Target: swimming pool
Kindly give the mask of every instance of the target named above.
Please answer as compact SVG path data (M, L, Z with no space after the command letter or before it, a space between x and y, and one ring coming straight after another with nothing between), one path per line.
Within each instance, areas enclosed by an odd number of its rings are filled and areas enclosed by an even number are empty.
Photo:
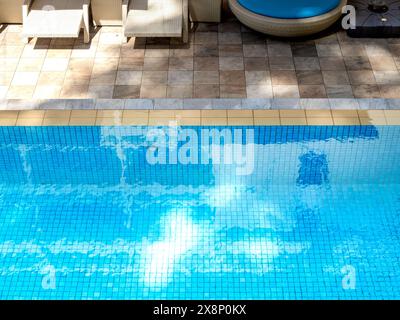
M343 299L400 299L400 126L273 126L269 127L186 127L179 128L123 127L0 127L0 299Z

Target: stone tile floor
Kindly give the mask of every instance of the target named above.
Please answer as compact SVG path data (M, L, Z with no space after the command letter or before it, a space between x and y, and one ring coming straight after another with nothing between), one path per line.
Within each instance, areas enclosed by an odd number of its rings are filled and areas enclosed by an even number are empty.
M33 39L28 45L24 45L20 37L21 25L5 25L0 28L0 99L83 99L87 98L110 99L165 98L400 98L400 39L355 39L347 37L344 31L333 32L317 39L292 42L281 39L274 39L254 32L242 26L235 20L230 19L220 24L199 24L194 27L189 45L184 45L173 39L132 39L126 44L122 44L121 27L103 27L93 31L91 44L85 45L82 39Z

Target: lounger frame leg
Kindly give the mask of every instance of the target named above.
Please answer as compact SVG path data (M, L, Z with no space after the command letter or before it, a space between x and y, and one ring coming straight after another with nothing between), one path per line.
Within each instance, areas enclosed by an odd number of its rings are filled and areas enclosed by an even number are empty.
M183 11L183 22L182 29L183 27L182 34L182 41L185 43L187 43L189 39L189 15L188 0L183 0L183 5L182 3Z
M25 25L27 17L28 17L29 12L32 2L32 0L24 0L22 7L22 12L23 26ZM21 40L26 44L28 44L30 40L30 38L29 37L25 37Z
M84 36L84 43L89 43L90 41L90 26L89 15L89 11L90 1L89 1L83 5L83 18Z
M129 0L123 0L122 3L122 24L123 28L122 29L123 37L122 41L125 43L129 42L128 41L128 37L125 36L125 28L128 14Z

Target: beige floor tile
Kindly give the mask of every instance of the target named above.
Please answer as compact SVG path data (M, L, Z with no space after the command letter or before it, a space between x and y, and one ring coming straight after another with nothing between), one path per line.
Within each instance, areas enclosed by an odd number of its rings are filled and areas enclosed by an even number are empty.
M73 49L71 51L71 58L94 58L96 55L97 49L97 45L99 45L95 42L93 42L89 44L78 45L74 45Z
M70 118L68 117L48 118L44 117L42 125L45 126L65 126L69 125Z
M31 99L33 95L35 88L35 86L10 86L7 92L7 94L6 98L9 99Z
M149 125L152 126L174 126L178 125L178 123L177 119L174 118L176 117L151 117L150 115L149 120Z
M62 88L62 86L52 85L44 85L42 86L36 86L33 96L34 99L55 99L59 98Z
M336 125L360 125L360 121L358 117L333 117L334 123Z
M193 71L169 71L168 74L168 84L171 85L192 85L193 83L193 79L194 75Z
M0 58L0 64L2 72L14 72L17 68L19 61L19 59L17 58Z
M84 85L72 85L68 86L64 85L59 98L84 99L88 98L88 86Z
M119 58L96 58L94 61L93 68L93 72L102 74L101 73L113 71L117 71L119 63Z
M89 58L73 58L69 60L69 63L67 71L68 72L75 72L77 73L90 75L92 73L94 64L94 60Z
M245 77L245 73L242 71L220 71L220 84L223 85L243 86L245 86L246 82Z
M99 44L97 48L96 54L96 58L119 58L121 53L121 48L119 45L115 44Z
M253 116L253 111L251 110L227 110L228 119L229 118L235 117L244 118L252 118Z
M96 119L95 117L89 118L91 117L85 117L81 118L77 117L71 117L69 123L70 126L92 126L96 124Z
M18 117L19 111L0 111L0 119L5 119L16 120Z
M254 124L257 125L271 125L275 126L276 125L280 125L280 118L278 117L258 117L254 118Z
M299 87L296 85L275 85L271 87L274 94L274 98L300 98L300 94Z
M140 85L142 80L142 71L119 71L117 72L116 81L116 85Z
M14 126L16 125L16 121L18 120L14 119L6 119L0 118L0 126Z
M195 117L193 118L183 118L177 119L178 125L183 126L200 126L201 124L201 119L200 117L196 118Z
M158 85L154 86L142 85L140 91L140 98L165 98L167 93L167 86L165 85Z
M193 86L191 85L175 85L173 86L168 86L167 89L167 98L184 99L182 98L189 99L193 97Z
M291 118L304 118L306 115L304 110L279 110L280 116L280 117Z
M128 125L136 126L134 125L140 126L144 126L149 125L149 119L147 118L130 118L124 117L122 120L122 125L125 125L130 126Z
M0 85L2 86L6 86L10 85L12 81L14 76L14 72L6 72L0 71Z
M389 119L398 118L400 118L400 110L384 110L384 113L387 120L389 123Z
M351 118L354 117L358 117L358 113L357 110L343 110L333 109L332 112L332 116L334 117L343 118L347 117Z
M85 74L81 74L77 72L73 72L67 71L67 72L64 77L64 87L75 86L84 86L88 87L91 80L91 75ZM96 85L96 83L93 84Z
M388 125L400 125L400 117L392 117L388 118L387 116L386 121Z
M261 117L259 118L279 118L279 110L254 110L253 113L255 118Z
M186 71L186 70L189 71L194 69L194 65L193 58L191 57L170 57L169 60L169 70Z
M201 116L201 110L176 110L175 112L175 116L177 117L184 118L200 118Z
M71 113L71 118L95 118L97 115L97 110L72 110Z
M385 118L383 117L360 117L360 121L361 125L386 125L387 123Z
M149 112L149 116L154 118L158 117L161 118L163 117L168 118L175 117L176 113L176 111L174 110L150 110Z
M45 86L49 85L62 86L64 82L65 77L65 73L63 72L41 72L39 75L38 81L37 82L37 86Z
M218 84L195 84L194 87L193 97L196 98L219 98L220 96L220 88Z
M251 118L228 118L228 125L238 126L242 126L252 125L250 126L254 125L254 120L251 116Z
M168 71L169 67L169 59L166 57L157 58L149 57L145 57L144 59L144 63L143 70L148 71Z
M69 62L69 58L46 58L44 61L42 68L42 71L66 71L68 67Z
M207 85L214 84L219 84L219 72L217 71L195 71L194 74L194 84L209 84Z
M194 70L197 71L218 71L219 67L219 58L217 57L195 57L194 60Z
M37 83L39 76L39 72L15 72L11 85L16 86L35 86Z
M396 65L394 59L390 56L369 56L369 60L373 70L377 71L394 70L396 69Z
M88 92L88 97L96 99L109 99L113 98L114 88L114 86L108 85L89 85Z
M227 110L201 110L201 117L204 118L227 118Z
M307 121L305 117L304 118L298 117L284 117L286 118L281 118L281 124L284 125L307 125Z
M333 125L333 119L330 117L308 117L307 120L308 125Z
M221 85L220 88L220 97L223 98L237 98L235 99L241 98L245 98L247 97L246 86L238 85Z
M272 86L270 85L248 85L247 84L246 89L247 98L271 98L273 97L273 93Z
M128 70L135 71L142 71L144 66L144 57L132 57L128 56L130 57L120 57L120 59L118 69L119 70L130 71Z
M69 119L71 115L71 110L46 110L45 113L44 117L47 118L67 118Z
M0 99L5 99L7 94L8 88L9 88L8 86L4 86L0 85Z
M244 61L242 57L220 57L219 60L219 69L222 70L227 71L244 70Z
M142 84L151 86L152 85L167 85L168 79L168 72L166 71L144 71L142 77Z
M136 99L140 97L140 91L141 87L138 85L118 85L114 86L113 94L113 98L118 99Z
M249 85L270 85L272 84L270 72L268 71L247 71L245 72L246 84Z
M21 56L23 58L45 58L48 50L47 47L39 48L36 47L32 45L26 45L23 49Z
M120 118L101 117L100 117L97 117L96 120L95 124L101 126L118 126L122 125L122 117Z
M100 118L122 118L124 110L97 110L97 117ZM127 109L126 111L128 111Z
M40 72L43 64L44 59L42 58L21 58L18 63L18 66L16 70L18 72Z
M72 50L70 48L66 49L68 48L58 47L60 48L49 48L47 52L46 58L70 58Z
M153 48L152 48L148 46L147 47L145 50L145 57L148 58L165 58L169 57L170 53L170 49L168 45L161 45L159 46L160 47L156 46Z
M149 110L124 110L123 113L123 117L130 118L145 118L149 116ZM155 116L164 117L162 116L170 117L174 117L175 114L173 110L163 111L164 110L160 110L158 111L153 111Z
M266 57L267 55L267 48L265 44L244 44L243 47L243 53L245 57Z
M331 112L330 110L326 110L308 109L310 110L305 110L307 118L311 118L315 117L320 118L327 118L325 117L331 118L332 116Z
M34 119L43 118L45 115L45 110L22 110L24 111L20 111L18 115L18 119Z
M204 118L202 116L201 121L201 125L204 126L226 126L228 123L228 119L226 118L216 117L218 118L212 118L210 117Z
M4 45L0 45L0 58L19 58L21 55L24 49L24 47L22 46L16 46Z
M93 72L90 79L90 85L114 85L116 80L117 74L117 72L115 71L107 71L109 72L105 72L99 73L97 72Z
M18 126L41 126L43 122L43 118L27 118L21 119L23 118L18 118L16 124Z
M385 113L384 110L358 110L358 114L361 119L361 117L366 118L370 117L375 118L383 118L385 117Z

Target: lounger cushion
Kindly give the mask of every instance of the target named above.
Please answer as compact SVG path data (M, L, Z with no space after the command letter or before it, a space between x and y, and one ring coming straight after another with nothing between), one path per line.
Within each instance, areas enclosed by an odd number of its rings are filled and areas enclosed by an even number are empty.
M23 35L27 37L78 37L83 19L83 6L84 0L34 0L23 28Z
M238 0L239 4L245 8L257 14L274 18L289 19L295 19L308 18L324 14L334 9L340 4L340 0Z
M130 3L127 19L124 30L125 36L142 37L180 37L182 34L182 28L183 0L131 0Z

